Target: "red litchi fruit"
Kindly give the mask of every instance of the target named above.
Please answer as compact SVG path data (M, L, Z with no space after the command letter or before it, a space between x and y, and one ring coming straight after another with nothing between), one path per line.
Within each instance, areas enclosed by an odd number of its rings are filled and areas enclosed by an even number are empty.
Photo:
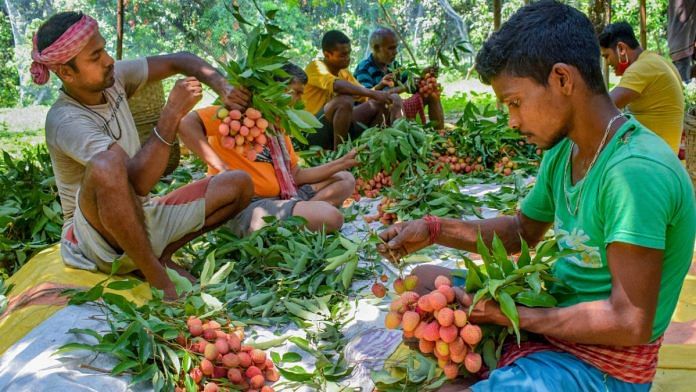
M458 309L454 311L454 323L457 327L461 328L465 326L467 322L467 316L466 312L460 309Z
M243 377L239 369L235 368L230 368L227 373L227 377L232 383L237 384L241 382L243 378Z
M424 331L423 334L423 338L426 340L433 342L437 341L440 338L439 333L439 325L437 322L433 321L426 326Z
M451 363L445 366L443 370L446 377L448 379L452 380L456 378L458 374L459 366L455 364Z
M482 359L480 354L473 352L469 352L466 356L464 362L465 368L471 373L477 373L481 369L482 363Z
M440 276L437 276L434 282L435 287L438 288L442 285L444 285L451 286L451 282L449 278L443 275L438 275Z
M385 318L385 324L386 328L390 329L394 329L398 328L401 322L401 316L399 313L393 312L389 312Z
M423 353L428 354L433 352L435 348L435 342L426 340L424 339L420 339L419 342L419 350Z
M458 338L458 333L459 331L457 327L453 325L450 325L445 327L441 326L439 330L440 337L444 342L449 343L453 342L454 341Z
M445 296L441 293L438 291L433 291L429 296L429 302L433 310L435 311L439 310L443 308L447 305L447 301Z
M418 277L415 275L408 275L404 280L404 286L407 291L411 291L414 290L417 285L418 281Z
M448 327L454 324L454 312L452 309L448 308L444 308L440 309L437 314L437 319L439 323L442 327Z
M383 298L386 294L386 287L382 284L378 282L374 283L371 289L373 294L377 297L379 298Z
M412 311L408 311L404 313L402 320L402 327L405 332L411 332L415 330L418 325L420 321L420 316L416 312Z
M460 332L460 335L467 344L473 346L480 342L482 338L482 332L480 327L472 324L468 324L462 328Z

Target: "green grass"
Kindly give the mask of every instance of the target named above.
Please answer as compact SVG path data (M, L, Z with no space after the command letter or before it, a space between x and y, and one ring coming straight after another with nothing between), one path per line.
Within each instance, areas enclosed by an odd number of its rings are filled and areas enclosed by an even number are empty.
M43 144L45 140L43 129L26 130L18 131L13 131L9 130L7 124L3 122L0 122L0 150L9 152L13 156L20 153L25 147Z

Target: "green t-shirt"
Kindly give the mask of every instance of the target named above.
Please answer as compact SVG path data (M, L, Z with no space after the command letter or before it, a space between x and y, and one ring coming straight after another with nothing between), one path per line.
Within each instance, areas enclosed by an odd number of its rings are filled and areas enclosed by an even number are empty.
M694 191L688 174L668 145L654 133L629 116L629 120L614 135L600 155L591 171L575 185L571 185L570 167L567 163L571 149L570 140L566 139L547 152L542 161L536 184L521 205L522 213L536 221L553 222L555 234L560 235L559 244L562 248L583 249L583 253L558 260L553 267L553 274L561 281L548 289L559 301L559 306L568 306L582 302L607 299L611 292L611 278L606 259L606 247L613 242L622 242L665 251L658 301L652 336L653 340L663 334L669 323L692 258L696 228L696 216ZM576 217L570 213L575 207L580 196L580 202Z

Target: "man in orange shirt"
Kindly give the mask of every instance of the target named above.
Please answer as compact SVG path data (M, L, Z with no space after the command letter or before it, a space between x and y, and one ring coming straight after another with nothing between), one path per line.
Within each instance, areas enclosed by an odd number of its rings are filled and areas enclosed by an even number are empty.
M347 170L357 164L355 158L356 152L352 151L341 158L315 168L300 168L297 164L298 158L287 135L280 136L285 144L290 160L291 175L297 187L295 196L285 199L281 198L281 188L268 147L258 154L254 161L249 160L245 155L234 150L223 147L218 129L221 122L216 115L219 106L212 106L189 113L180 123L179 134L184 144L208 164L208 175L228 170L241 170L251 175L254 186L255 197L247 208L225 225L238 236L246 235L264 226L264 216L274 216L279 219L295 216L300 216L306 219L311 230L335 231L341 228L343 223L343 216L338 209L347 197L352 194L355 184L354 178ZM300 99L307 79L306 74L299 67L289 65L283 68L292 76L289 85L293 101Z

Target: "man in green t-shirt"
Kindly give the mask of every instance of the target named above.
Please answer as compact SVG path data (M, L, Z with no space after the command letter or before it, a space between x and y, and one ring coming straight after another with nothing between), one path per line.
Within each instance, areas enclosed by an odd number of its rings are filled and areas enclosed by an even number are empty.
M499 100L509 108L509 125L546 150L534 188L524 200L517 215L474 221L450 219L413 221L396 224L379 235L387 244L377 247L385 257L398 258L434 243L475 252L478 231L489 246L495 232L511 253L520 251L520 238L531 244L539 242L550 228L560 235L559 246L584 250L582 255L565 257L554 264L553 273L563 285L549 288L559 301L556 308L530 308L519 306L520 328L545 337L549 350L532 353L490 373L490 377L471 386L474 391L502 390L513 387L519 390L555 390L562 384L564 390L649 390L654 375L660 341L672 314L691 261L696 229L696 213L693 189L689 177L675 155L660 137L617 109L606 91L600 68L600 50L590 20L576 9L556 2L541 1L522 8L485 42L476 59L476 69L484 82L491 84ZM470 318L473 323L509 325L495 301L478 302ZM432 288L434 277L450 270L433 266L416 268L421 292ZM470 303L470 296L460 291L461 302Z

